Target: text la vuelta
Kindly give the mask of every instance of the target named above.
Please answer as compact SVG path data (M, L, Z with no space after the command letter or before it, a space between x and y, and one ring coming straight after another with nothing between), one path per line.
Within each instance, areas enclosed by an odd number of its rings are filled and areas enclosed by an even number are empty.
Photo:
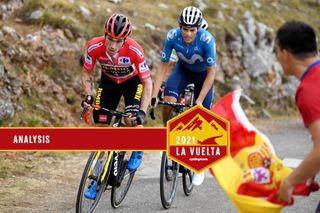
M197 147L193 146L188 147L182 146L176 146L175 148L175 152L177 156L220 156L220 147L216 147L212 146L208 147L208 146Z

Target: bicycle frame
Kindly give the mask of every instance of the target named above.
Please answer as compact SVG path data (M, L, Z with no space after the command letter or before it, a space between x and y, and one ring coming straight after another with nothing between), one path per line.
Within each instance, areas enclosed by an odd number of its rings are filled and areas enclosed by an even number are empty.
M110 151L110 155L109 153L108 158L106 164L105 164L103 172L101 177L101 181L104 181L108 170L108 168L113 157L114 151ZM98 160L100 157L100 155L102 151L98 151L97 155L95 157L94 161L97 162L98 162ZM93 168L91 168L88 175L88 178L93 175Z
M179 98L179 102L167 102L162 100L162 98L158 101L158 105L164 105L173 107L173 111L174 110L179 114L180 114L186 110L183 108L190 108L194 106L194 84L189 84L185 89L183 95ZM155 109L155 103L153 104L151 104L150 113L151 118L154 120L155 120L154 107ZM186 104L186 97L185 97L187 93L191 93L190 102L189 104ZM158 97L162 97L162 94L158 94Z
M190 195L193 188L192 182L193 174L190 170L185 169L177 163L167 158L165 150L162 155L160 174L160 193L162 206L166 209L170 208L176 194L178 177L178 173L182 173L183 181L183 187L185 195L188 196ZM186 87L183 94L179 99L179 102L168 102L161 100L158 103L158 105L162 105L171 106L176 114L180 114L184 112L188 108L193 107L194 103L194 83ZM154 111L154 107L155 103L151 103L150 115L153 120L155 119ZM186 104L186 99L189 92L190 98L190 103ZM167 193L165 188L168 183L169 185L169 193ZM162 94L159 94L158 97L162 97Z
M109 184L112 188L111 193L111 204L113 208L118 208L125 197L130 187L135 171L128 171L127 166L128 158L124 158L125 152L122 157L122 151L117 151L100 150L91 153L88 160L81 179L77 197L76 208L76 213L89 212L93 212L97 206L102 195ZM89 119L89 115L92 108L109 112L111 116L116 116L111 126L116 127L120 126L123 117L131 117L131 114L122 112L115 110L111 110L95 105L84 107L84 108L79 119L83 119L88 124L90 123ZM97 195L89 198L85 196L85 191L89 189L95 181ZM103 163L99 169L98 163ZM125 190L121 191L124 186ZM103 156L107 153L107 156Z

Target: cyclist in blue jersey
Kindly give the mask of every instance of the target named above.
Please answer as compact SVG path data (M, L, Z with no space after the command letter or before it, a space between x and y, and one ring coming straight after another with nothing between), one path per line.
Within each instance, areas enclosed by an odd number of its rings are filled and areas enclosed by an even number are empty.
M179 60L176 52L175 49L173 49L171 54L170 57L168 64L169 65L165 67L169 70L165 70L165 75L163 83L165 83L166 80L171 71L174 67L178 61ZM208 30L208 24L206 20L204 19L203 18L200 28L207 30Z
M186 86L191 83L194 83L195 87L195 103L203 106L209 110L211 107L213 95L213 82L214 82L216 66L215 61L216 54L214 37L207 31L201 28L200 28L203 18L201 10L192 6L184 8L179 17L179 27L170 30L166 37L162 55L161 61L155 74L151 105L155 105L157 101L157 94L168 70L170 56L173 48L176 52L179 60L170 75L166 82L164 94L164 101L171 102L176 102ZM168 120L172 109L170 106L163 106L163 119L165 126L167 120ZM203 182L203 174L200 175Z
M180 27L173 29L169 31L166 38L161 60L158 69L155 74L153 93L152 94L153 100L155 100L165 74L164 69L166 71L172 50L175 49L179 60L169 77L165 87L165 101L176 101L187 84L194 83L195 87L196 103L210 109L213 95L213 83L215 75L215 42L213 36L207 31L200 28L202 21L202 12L196 7L191 6L184 9L180 15L179 22ZM169 107L165 107L164 114L164 121L167 121L171 108Z

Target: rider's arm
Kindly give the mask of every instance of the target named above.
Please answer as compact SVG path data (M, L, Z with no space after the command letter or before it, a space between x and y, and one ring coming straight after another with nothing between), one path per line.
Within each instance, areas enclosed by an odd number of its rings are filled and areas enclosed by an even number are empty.
M134 46L131 46L132 50L131 52L133 60L135 66L138 70L138 74L142 84L142 91L140 105L140 110L144 111L144 113L146 113L148 109L149 104L151 100L152 84L150 70L146 62L144 57L144 53L142 48L139 44L135 43L133 43Z
M158 66L157 70L154 75L154 83L152 93L152 97L157 97L158 95L158 93L162 83L165 79L170 71L171 71L170 68L171 67L169 62L173 51L173 48L174 38L176 34L176 29L173 29L169 31L166 37L162 54L161 60Z
M82 83L84 91L86 95L93 95L92 91L91 82L91 72L86 70L84 67L82 74Z
M204 56L206 61L207 69L207 75L205 80L203 84L199 95L196 101L196 104L202 104L213 83L214 82L216 69L215 62L216 53L215 42L214 38L209 32L205 31L203 35L205 39L201 41L205 42L204 47L205 54Z
M92 40L88 43L87 48L87 50L84 59L83 69L82 76L82 83L85 94L86 95L93 95L92 86L92 82L91 75L94 69L96 61L96 56L95 58L94 50L91 50L90 54L88 53L88 49L93 48L91 47L95 45L94 40Z
M205 80L202 86L202 88L198 97L196 101L196 104L201 104L202 106L202 103L204 100L214 81L215 77L215 73L216 67L214 66L212 66L207 68L207 75Z
M157 97L159 90L163 81L167 74L170 70L170 64L161 61L158 66L158 68L155 73L154 76L154 83L152 93L152 97Z
M144 110L142 111L147 112L148 106L151 100L152 85L152 81L151 78L149 78L147 79L142 81L143 89L142 94L142 98L141 103L140 110Z

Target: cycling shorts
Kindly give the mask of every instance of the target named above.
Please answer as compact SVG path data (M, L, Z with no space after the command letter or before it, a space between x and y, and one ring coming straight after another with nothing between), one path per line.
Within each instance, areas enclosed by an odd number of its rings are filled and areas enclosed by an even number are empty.
M115 82L103 74L102 73L101 82L97 90L97 96L96 94L95 104L102 107L107 109L116 110L122 96L124 97L125 107L125 112L130 113L134 115L139 111L142 92L142 85L141 81L137 75L119 84ZM110 124L113 118L109 113L101 109L99 110L93 110L93 118L95 123L99 123Z
M176 98L177 99L183 92L186 86L191 83L194 83L195 87L194 96L195 94L195 101L199 95L207 75L207 71L201 72L193 72L186 69L178 62L171 73L166 83L164 92L164 96L171 96ZM214 90L213 85L212 85L203 102L203 106L208 109L211 109L212 101Z

